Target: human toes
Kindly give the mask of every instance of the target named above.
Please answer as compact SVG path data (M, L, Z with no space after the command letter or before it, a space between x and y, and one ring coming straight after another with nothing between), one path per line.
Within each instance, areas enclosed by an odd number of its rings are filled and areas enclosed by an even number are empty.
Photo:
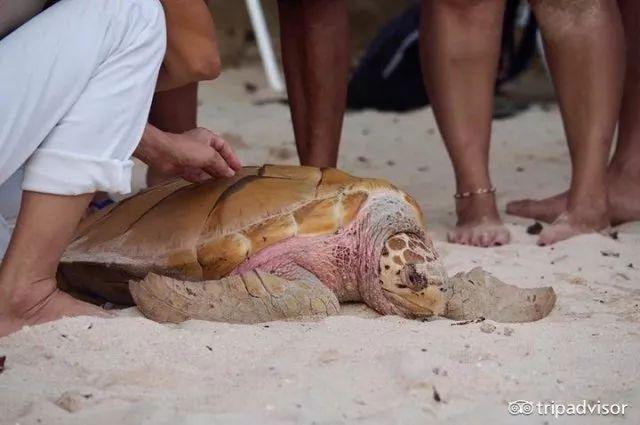
M466 245L470 244L471 235L469 229L460 227L452 231L448 232L447 236L448 242L453 243L459 244Z
M564 229L565 225L552 225L544 229L543 229L539 236L537 241L537 245L542 247L550 245L569 237L567 229Z
M509 242L510 236L508 229L502 225L488 225L486 226L481 226L476 229L476 234L472 243L473 245L481 247L488 247L504 245Z
M540 246L547 246L580 234L590 233L590 231L580 226L573 225L566 217L562 216L552 224L544 228L540 234L537 243Z
M502 226L501 225L501 229L495 233L495 237L493 241L493 246L500 246L508 244L510 242L510 238L511 236L509 231L506 227Z
M489 230L483 226L474 229L471 238L471 245L481 247L487 247L491 244L493 237Z

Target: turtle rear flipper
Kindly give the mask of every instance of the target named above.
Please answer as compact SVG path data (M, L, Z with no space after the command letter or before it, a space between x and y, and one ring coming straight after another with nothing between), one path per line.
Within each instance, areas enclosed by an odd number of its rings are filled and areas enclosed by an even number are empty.
M449 287L452 292L448 301L445 317L455 320L473 320L481 317L502 323L525 322L535 321L546 317L555 305L556 295L552 287L544 287L529 289L521 288L504 283L480 268L476 268L467 273L459 273L450 279Z
M185 281L150 273L140 281L130 281L129 286L131 294L139 309L147 318L160 322L169 322L178 323L189 319L193 319L234 323L254 323L281 320L324 317L339 312L339 305L336 296L327 288L319 282L309 282L302 280L287 280L274 275L256 270L215 280L197 282Z

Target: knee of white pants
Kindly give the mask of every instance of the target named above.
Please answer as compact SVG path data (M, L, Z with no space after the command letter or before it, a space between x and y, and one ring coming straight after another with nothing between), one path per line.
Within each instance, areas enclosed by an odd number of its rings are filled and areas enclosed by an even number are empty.
M146 30L143 36L148 38L148 40L142 40L143 44L148 45L155 53L156 58L160 63L163 59L166 51L166 44L167 40L166 31L166 21L163 7L160 0L128 0L140 5L143 9L148 20Z
M71 124L53 130L42 145L33 153L26 166L22 189L30 191L66 195L76 195L98 191L117 193L130 193L133 162L129 157L137 145L146 121L155 83L151 69L158 69L164 57L166 45L166 31L163 8L158 0L102 0L105 11L111 12L109 18L116 22L112 40L121 48L125 48L140 59L134 62L141 72L132 67L126 78L130 80L130 86L136 86L136 101L116 94L113 99L89 97L93 101L122 103L124 108L130 108L125 124L126 134L108 117L112 110L105 115L91 114L93 104L86 100L82 108L78 102L72 109L84 110L90 119L79 119L76 114ZM96 149L87 149L87 140L92 140ZM115 55L126 62L123 54L116 51ZM105 93L114 88L104 87ZM85 93L92 88L86 87ZM123 108L116 108L118 113Z
M110 18L127 22L128 26L119 26L122 32L119 36L126 38L127 33L131 33L136 34L135 41L136 46L140 49L150 49L153 53L154 59L160 62L163 60L166 50L166 24L164 10L161 4L160 0L121 0L117 3L112 0L100 0L106 3L107 8L111 8L113 14Z

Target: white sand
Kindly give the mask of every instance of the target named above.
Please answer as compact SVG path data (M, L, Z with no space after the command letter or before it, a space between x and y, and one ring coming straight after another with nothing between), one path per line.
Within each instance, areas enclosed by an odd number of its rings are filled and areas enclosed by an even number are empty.
M191 321L178 326L159 325L139 317L135 309L125 310L117 319L75 318L25 329L0 341L0 355L6 355L6 369L0 376L0 424L155 424L378 423L382 424L471 423L557 423L552 416L511 417L507 412L507 402L515 399L576 403L584 400L630 404L624 422L640 424L640 227L625 225L617 241L600 235L587 235L546 248L535 247L535 238L525 234L525 221L506 218L514 235L514 244L486 250L437 242L451 273L481 265L505 281L526 286L553 285L558 295L557 306L548 318L533 324L497 325L494 333L481 332L481 323L454 327L447 319L427 323L374 315L362 307L348 306L340 316L313 323L271 323L267 325L244 326ZM416 196L423 206L438 240L452 223L452 174L430 110L403 115L366 112L347 116L340 167L355 174L386 177ZM537 196L556 193L566 187L569 167L558 111L532 110L510 120L496 123L492 157L494 178L502 201L526 195ZM243 90L243 81L265 84L256 69L230 72L202 89L201 124L230 135L245 163L296 162L287 108L281 105L253 106ZM621 418L591 416L563 419L582 424L621 423ZM66 392L66 405L72 414L55 403ZM434 400L434 388L442 401Z

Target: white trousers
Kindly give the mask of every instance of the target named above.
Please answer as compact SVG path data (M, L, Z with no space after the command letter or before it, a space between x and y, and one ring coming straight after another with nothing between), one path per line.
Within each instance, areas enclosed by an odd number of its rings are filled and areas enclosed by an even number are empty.
M164 13L158 0L64 0L38 15L0 41L0 194L4 193L4 204L15 204L15 188L1 187L5 183L14 185L21 183L19 178L9 179L14 173L23 168L22 190L73 196L100 190L118 193L130 192L132 163L130 158L140 139L146 123L158 73L166 47ZM18 208L12 205L4 205L0 198L0 211L15 210ZM5 227L0 216L0 258L2 253L2 228Z

